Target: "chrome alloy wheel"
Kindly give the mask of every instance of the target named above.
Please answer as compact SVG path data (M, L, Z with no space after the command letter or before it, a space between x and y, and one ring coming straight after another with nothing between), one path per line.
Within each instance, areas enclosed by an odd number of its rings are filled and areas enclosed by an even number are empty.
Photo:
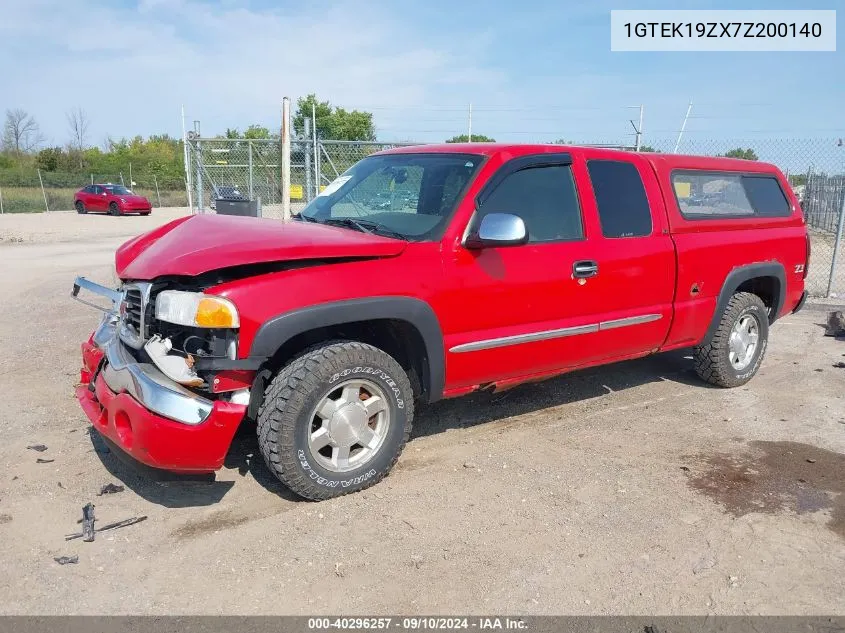
M319 401L310 418L308 445L311 455L323 469L333 472L346 472L357 468L371 461L377 454L387 435L390 424L390 412L385 395L381 388L370 380L352 379L333 387Z
M759 338L759 325L756 318L752 315L746 314L739 319L732 329L729 338L729 360L734 370L741 371L745 369L751 364L758 346Z

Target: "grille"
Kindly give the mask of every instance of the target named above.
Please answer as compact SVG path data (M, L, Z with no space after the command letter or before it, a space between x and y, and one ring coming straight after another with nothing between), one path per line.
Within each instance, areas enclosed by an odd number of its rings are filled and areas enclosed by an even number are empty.
M126 290L124 299L125 307L125 311L123 314L123 322L131 327L139 334L144 335L141 331L141 321L142 313L144 308L143 303L143 297L140 289L134 288L130 288Z
M119 335L123 342L136 349L141 349L146 341L146 312L148 307L151 284L138 282L134 284L128 284L123 287L124 295L121 304L121 313Z

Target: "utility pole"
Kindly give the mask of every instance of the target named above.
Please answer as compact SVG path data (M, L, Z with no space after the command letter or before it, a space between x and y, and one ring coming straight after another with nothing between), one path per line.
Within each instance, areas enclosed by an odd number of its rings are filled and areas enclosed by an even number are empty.
M472 142L472 103L469 104L468 121L468 142Z
M690 100L687 111L682 124L676 144L673 151L676 154L678 151L683 134L690 114L693 106L692 100Z

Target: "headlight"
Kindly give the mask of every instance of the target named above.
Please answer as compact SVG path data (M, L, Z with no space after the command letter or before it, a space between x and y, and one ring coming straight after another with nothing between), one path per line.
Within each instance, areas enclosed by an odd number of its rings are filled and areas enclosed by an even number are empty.
M163 291L156 297L156 318L163 321L192 327L213 328L239 328L239 319L237 311L233 303L226 299L219 297L200 293L181 291Z

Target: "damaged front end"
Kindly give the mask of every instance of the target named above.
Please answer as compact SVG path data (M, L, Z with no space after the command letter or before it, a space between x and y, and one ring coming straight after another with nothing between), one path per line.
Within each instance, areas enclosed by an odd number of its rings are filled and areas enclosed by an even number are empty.
M78 277L71 292L74 298L105 313L99 326L82 348L83 366L77 398L97 429L131 455L146 464L164 469L187 472L205 472L220 468L235 430L246 413L254 373L235 362L239 320L235 307L225 299L169 285L148 282L126 283L117 291ZM83 289L107 300L107 305L99 305L78 296Z

